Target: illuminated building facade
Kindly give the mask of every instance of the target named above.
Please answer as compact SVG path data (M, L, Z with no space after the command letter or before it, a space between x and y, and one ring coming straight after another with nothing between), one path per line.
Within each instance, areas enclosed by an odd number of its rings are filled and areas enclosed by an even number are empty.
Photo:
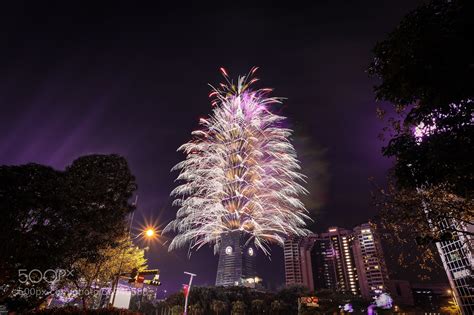
M243 231L235 230L227 233L223 233L219 251L219 258L216 282L216 286L243 286L256 287L261 281L261 279L257 277L255 265L256 249L251 244L245 245L246 242Z
M311 251L312 267L314 288L317 290L324 289L328 289L335 288L336 278L336 273L335 266L332 260L327 258L331 257L331 244L329 239L318 238L315 241Z
M298 237L293 237L287 239L284 244L284 254L285 276L285 282L287 286L298 285L303 285L301 268L300 249L300 244L302 239Z
M348 293L358 294L358 288L357 275L350 245L351 231L340 228L330 228L327 233L317 234L312 234L302 238L286 240L284 253L285 259L285 267L286 285L302 285L307 287L311 290L324 289L332 289L336 291Z
M352 231L346 229L335 227L330 227L327 232L320 235L323 240L329 240L329 248L326 249L325 260L328 267L328 274L334 272L334 279L329 288L340 292L358 294L359 290L358 285L358 277L353 254L351 250L351 245ZM327 278L328 281L331 278Z
M458 223L453 221L449 222L446 219L443 225L447 230L457 230L460 232L453 232L453 239L451 240L436 243L438 251L441 257L443 264L445 270L452 289L453 296L457 304L461 309L463 314L474 314L474 276L473 239L469 234L474 232L474 226ZM466 231L469 233L462 233L461 231Z
M354 228L354 232L352 236L352 249L354 256L358 276L360 291L363 297L368 299L379 294L380 293L388 291L388 274L379 237L376 233L375 229L370 224L366 223Z

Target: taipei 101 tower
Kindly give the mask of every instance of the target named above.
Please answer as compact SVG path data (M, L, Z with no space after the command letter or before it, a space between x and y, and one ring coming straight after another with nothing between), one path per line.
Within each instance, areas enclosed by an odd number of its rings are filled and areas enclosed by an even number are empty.
M221 245L219 251L219 259L216 282L216 286L228 286L241 285L252 286L257 285L260 280L257 276L255 268L255 261L256 251L253 245L245 245L245 233L238 230L235 230L221 235Z
M255 262L257 251L269 255L268 245L273 242L283 246L286 236L304 236L308 232L305 228L306 210L298 196L307 192L300 184L304 181L293 145L289 141L292 131L285 127L285 118L272 112L282 101L278 98L268 96L272 89L250 89L258 79L253 77L257 68L253 68L246 76L240 76L236 82L230 80L225 70L221 68L225 81L210 93L213 109L210 116L200 119L200 128L192 133L192 139L179 148L187 157L172 169L180 171L177 180L180 184L171 193L176 198L172 205L179 207L176 218L165 227L165 232L177 232L169 247L169 251L187 245L196 250L207 244L214 246L214 252L219 255L216 286L232 286L236 285L255 286L260 280L257 276Z

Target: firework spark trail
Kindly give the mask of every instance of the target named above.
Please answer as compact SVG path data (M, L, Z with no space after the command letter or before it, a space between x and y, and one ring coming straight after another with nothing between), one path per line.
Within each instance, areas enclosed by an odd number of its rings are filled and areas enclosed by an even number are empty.
M176 181L182 182L171 193L175 198L173 205L179 207L176 218L165 227L165 232L177 232L169 247L170 250L189 244L191 249L198 249L206 244L214 244L217 251L222 233L234 230L241 230L247 233L249 240L268 254L268 243L277 243L282 245L287 235L304 235L308 232L305 228L305 220L309 219L307 212L298 195L308 193L301 184L304 180L294 148L289 139L293 130L280 127L284 117L274 114L269 110L272 104L281 103L281 99L267 96L271 89L250 90L250 86L259 79L252 78L257 68L253 68L247 76L238 77L237 85L230 81L226 71L221 67L226 83L221 83L219 88L213 88L209 96L212 97L213 112L209 117L200 119L201 129L192 132L193 139L178 149L186 154L186 159L171 169L180 171Z

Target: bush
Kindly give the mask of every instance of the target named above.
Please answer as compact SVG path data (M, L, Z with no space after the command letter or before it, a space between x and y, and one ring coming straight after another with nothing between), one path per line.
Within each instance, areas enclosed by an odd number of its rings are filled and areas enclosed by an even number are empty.
M55 308L29 312L27 314L50 315L58 315L62 314L69 315L139 315L142 313L127 310L123 309L112 308L92 310L84 310L80 308L76 307L66 306L68 307Z

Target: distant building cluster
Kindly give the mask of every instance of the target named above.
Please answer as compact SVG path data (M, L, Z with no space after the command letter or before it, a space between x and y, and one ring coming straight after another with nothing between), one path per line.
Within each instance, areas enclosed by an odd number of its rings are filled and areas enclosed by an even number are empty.
M318 234L311 234L305 237L291 238L286 241L284 249L286 285L302 285L307 287L311 290L329 289L344 293L359 294L365 298L370 298L388 290L388 274L379 237L374 229L370 224L366 223L356 227L352 230L336 227L329 228L327 232Z
M436 243L450 283L451 288L444 284L414 284L404 280L389 279L380 238L374 225L365 223L350 229L332 227L326 232L318 234L311 234L305 237L287 239L284 248L285 278L287 286L301 285L313 290L328 289L343 293L351 293L369 299L386 292L390 294L396 302L402 305L423 305L434 310L443 303L440 302L449 300L460 306L465 312L470 314L474 309L474 298L472 294L472 270L473 262L471 238L460 233L453 240Z

